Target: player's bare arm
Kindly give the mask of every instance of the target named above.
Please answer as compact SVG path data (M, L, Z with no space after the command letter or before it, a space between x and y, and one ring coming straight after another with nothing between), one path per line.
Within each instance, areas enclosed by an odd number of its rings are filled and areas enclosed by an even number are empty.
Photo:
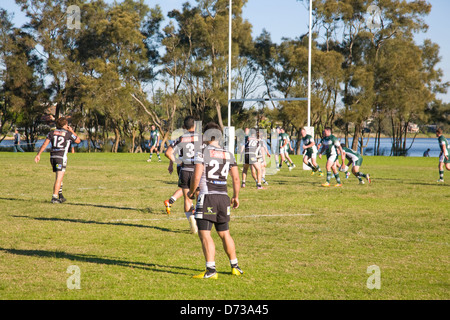
M239 200L240 182L238 168L237 166L233 166L230 170L230 174L232 178L233 191L233 195L231 199L231 203L233 207L235 209L239 207Z
M50 142L50 140L49 139L45 139L45 140L38 153L35 157L35 163L38 163L40 160L40 156L42 153L47 147Z
M171 161L172 165L176 160L174 156L174 148L173 150L172 146L169 146L166 151L165 154L165 156Z
M195 164L195 167L193 177L191 181L190 188L187 194L189 198L192 198L194 196L197 189L199 185L204 168L204 165L202 164Z
M342 162L344 165L345 161L345 152L343 150L341 144L340 146L340 143L338 148L340 151Z
M76 142L77 144L81 142L81 139L76 134L72 128L69 126L67 125L64 127L63 128L71 133L75 136L76 136L75 144Z

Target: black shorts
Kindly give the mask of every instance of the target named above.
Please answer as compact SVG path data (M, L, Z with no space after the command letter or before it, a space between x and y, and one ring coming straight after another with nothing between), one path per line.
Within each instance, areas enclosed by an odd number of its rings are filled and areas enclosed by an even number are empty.
M50 162L52 166L53 172L57 172L60 171L65 172L67 164L67 160L65 160L62 158L50 158Z
M218 224L228 223L230 220L230 199L228 195L224 194L200 194L198 198L195 210L195 216L196 220L206 220Z
M211 231L214 224L216 231L225 231L229 230L229 222L220 223L214 222L208 220L202 219L196 219L198 230L209 231Z
M178 187L182 188L183 189L188 189L190 188L191 180L193 176L193 172L192 171L180 170L179 174L177 175L179 176L178 183Z
M256 154L250 153L246 153L245 156L244 160L244 164L256 164L254 163L258 162L258 160Z

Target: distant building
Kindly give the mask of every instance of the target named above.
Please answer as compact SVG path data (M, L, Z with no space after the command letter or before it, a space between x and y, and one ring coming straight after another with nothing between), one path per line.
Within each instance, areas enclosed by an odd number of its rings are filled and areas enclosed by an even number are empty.
M420 130L418 125L416 124L413 123L409 124L407 129L407 133L419 133Z

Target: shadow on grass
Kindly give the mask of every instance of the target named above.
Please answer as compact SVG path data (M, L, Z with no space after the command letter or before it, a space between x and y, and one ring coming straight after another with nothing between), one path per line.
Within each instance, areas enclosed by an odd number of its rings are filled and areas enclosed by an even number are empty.
M46 221L69 222L73 223L92 224L105 225L120 226L131 227L146 228L153 229L165 232L180 233L188 233L188 231L176 231L165 228L158 227L138 224L134 224L118 222L105 222L89 220L77 219L61 218L51 217L53 218L43 217L35 217L16 215L11 216L17 218L24 218L41 221Z
M66 206L64 205L91 207L110 209L125 210L136 211L148 213L153 213L153 209L151 208L140 209L136 208L128 207L123 207L108 205L97 204L81 203L76 203L66 202L62 204L52 204L55 205L61 205ZM50 201L43 200L39 201L33 200L35 199L30 199L12 198L0 197L0 200L17 201L32 202L36 202L41 203L50 204Z
M417 179L413 179L395 178L377 178L376 181L386 181L384 182L391 181L397 182L400 184L405 184L418 185L429 186L448 187L450 186L450 184L447 183L447 184L435 182L431 181L431 182L418 181Z
M74 254L58 251L32 250L6 249L0 247L0 252L2 251L6 253L23 256L47 258L67 259L67 260L84 262L107 265L113 265L135 269L139 269L157 272L160 272L174 274L188 275L192 274L180 271L166 270L169 269L173 269L191 271L197 271L197 269L193 269L181 267L161 265L150 263L138 262L107 258L83 254Z

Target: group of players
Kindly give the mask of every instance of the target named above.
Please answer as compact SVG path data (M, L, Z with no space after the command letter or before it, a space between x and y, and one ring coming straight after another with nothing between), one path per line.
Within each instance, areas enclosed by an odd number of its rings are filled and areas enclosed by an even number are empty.
M281 127L276 129L279 136L278 144L280 161L276 152L270 152L265 139L255 130L245 130L244 142L240 150L243 158L242 185L234 154L221 147L222 133L221 127L214 123L207 123L202 134L195 131L195 119L189 116L184 119L184 134L171 143L164 154L170 161L168 169L170 175L174 170L174 164L177 164L178 188L170 198L164 202L168 215L175 200L183 197L185 213L190 225L191 233L199 235L206 263L206 270L193 278L209 278L216 279L218 275L215 266L215 245L211 235L212 226L217 231L230 262L231 274L238 276L244 274L238 263L234 241L229 232L229 225L231 208L239 208L239 192L241 187L245 187L247 172L250 167L257 189L262 189L262 183L268 184L265 179L266 155L270 157L275 156L277 170L281 169L283 161L291 171L295 166L287 152L292 149L288 136ZM348 170L351 164L353 176L358 178L360 184L364 184L363 178L371 182L370 175L359 172L363 159L358 152L342 146L339 141L332 133L331 128L325 128L321 142L317 147L311 135L307 134L306 129L301 130L304 164L311 168L311 175L318 174L323 177L322 170L317 163L316 158L321 158L324 153L327 157L326 168L326 181L322 186L329 187L332 176L336 179L336 187L343 186L338 171L345 171L346 179L350 174ZM62 203L66 200L62 193L63 179L67 164L67 155L71 143L81 143L80 139L69 125L67 119L60 118L56 120L56 129L49 133L35 158L35 162L39 163L42 152L51 144L50 161L53 170L56 174L51 203ZM438 129L436 133L441 149L439 164L439 182L443 182L444 167L450 171L449 148L448 142L442 134L442 130ZM152 125L150 162L153 151L158 151L159 133ZM230 200L227 188L227 179L230 174L232 180L233 194ZM338 164L340 156L343 164ZM159 161L161 161L159 153L157 153ZM345 158L349 163L345 166ZM195 207L192 200L196 200Z

